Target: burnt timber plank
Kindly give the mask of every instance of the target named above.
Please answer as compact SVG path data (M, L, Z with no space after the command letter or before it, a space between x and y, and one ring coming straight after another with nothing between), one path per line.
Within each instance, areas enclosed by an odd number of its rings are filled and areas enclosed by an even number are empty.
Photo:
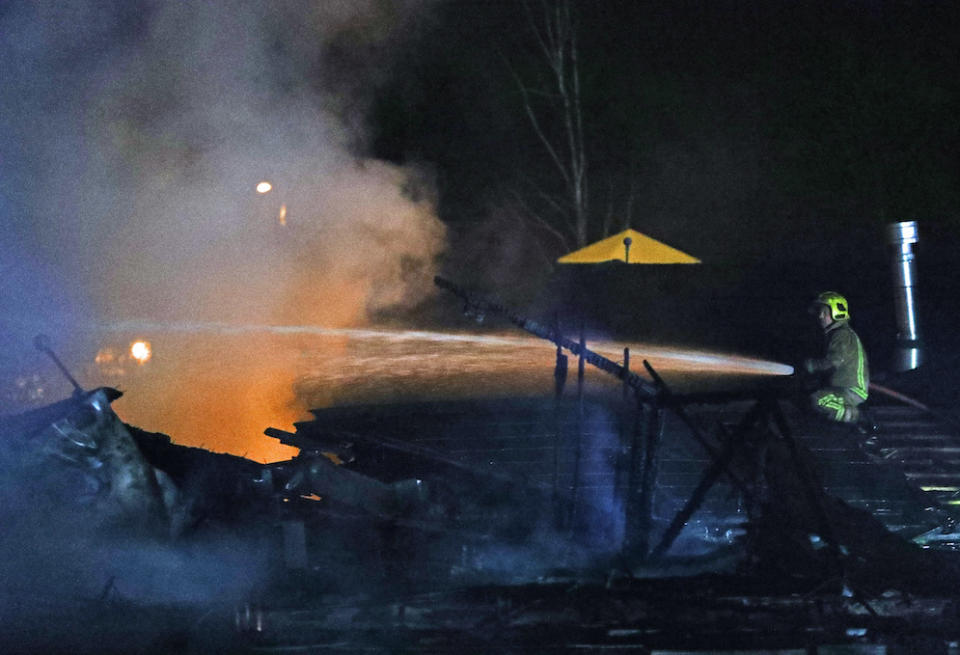
M572 483L571 472L576 458L577 404L569 399L557 405L552 398L511 398L333 408L313 411L316 420L296 424L298 444L321 438L327 428L404 441L439 452L468 466L518 475L537 484L552 481L555 456L560 467L559 482L563 488ZM879 426L880 456L868 456L858 446L864 435L805 415L781 402L797 442L814 454L817 472L827 492L852 505L869 510L894 531L920 531L930 526L929 506L951 508L954 485L960 493L960 437L954 428L912 407L887 404L870 409ZM656 515L667 517L687 498L712 460L676 418L668 415L654 506ZM582 489L612 490L624 405L589 397L585 409L579 482ZM706 434L713 434L717 424L734 425L747 405L690 407L690 411ZM736 512L739 499L724 479L702 509L713 513ZM369 444L357 445L357 467L371 466L371 471L387 471L391 462ZM379 458L381 470L370 462Z

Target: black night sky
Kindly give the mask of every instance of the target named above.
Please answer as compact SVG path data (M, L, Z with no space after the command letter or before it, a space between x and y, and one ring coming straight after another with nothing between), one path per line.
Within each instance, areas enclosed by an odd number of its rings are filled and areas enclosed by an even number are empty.
M898 2L614 2L580 3L574 7L591 217L588 241L602 237L606 213L630 224L713 262L735 262L744 256L843 256L855 241L887 221L917 219L935 228L953 228L957 206L958 14L953 3ZM537 89L552 81L532 30L544 30L541 3L455 2L439 5L433 23L395 60L393 78L377 92L370 119L375 154L394 161L427 161L436 167L443 219L456 224L484 222L496 206L523 213L518 206L550 215L534 198L537 192L561 196L560 182L523 109L519 83ZM534 99L544 129L562 147L556 95ZM575 243L568 232L564 242L527 222L550 256Z

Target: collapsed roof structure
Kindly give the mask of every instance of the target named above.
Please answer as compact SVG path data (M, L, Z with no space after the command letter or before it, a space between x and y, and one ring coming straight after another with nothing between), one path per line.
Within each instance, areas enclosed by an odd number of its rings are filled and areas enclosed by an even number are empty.
M440 279L475 314L497 314L556 345L556 397L465 400L319 409L292 432L269 428L266 434L300 450L294 459L265 465L170 443L169 438L124 425L109 408L120 393L105 387L2 421L4 496L21 498L8 524L16 534L31 518L21 512L43 495L59 521L71 514L103 535L187 544L226 532L259 540L269 557L269 571L232 616L231 648L262 652L298 647L440 652L460 650L543 652L577 649L689 650L823 648L853 644L923 643L934 653L960 638L960 612L954 597L960 574L953 506L960 484L960 468L947 455L960 446L960 436L950 417L913 406L880 403L871 410L881 429L870 452L857 447L860 435L804 417L792 403L793 386L768 379L755 386L716 393L677 393L644 361L642 375L632 370L628 352L616 363L563 334ZM139 616L121 601L123 582L109 577L94 608L110 602L110 624ZM619 393L588 391L580 381L588 363L621 380ZM201 644L210 634L196 634L194 613L179 626L184 640ZM564 393L569 354L579 361L576 394ZM98 610L82 614L95 624L105 616Z

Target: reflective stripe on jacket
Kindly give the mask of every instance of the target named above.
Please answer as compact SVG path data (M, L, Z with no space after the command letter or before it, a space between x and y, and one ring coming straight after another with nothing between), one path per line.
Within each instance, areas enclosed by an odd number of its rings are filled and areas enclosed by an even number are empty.
M816 371L830 372L829 386L847 389L864 400L868 397L869 371L867 358L859 338L846 319L832 323L825 331L826 341L826 355L820 359L813 360L813 366Z

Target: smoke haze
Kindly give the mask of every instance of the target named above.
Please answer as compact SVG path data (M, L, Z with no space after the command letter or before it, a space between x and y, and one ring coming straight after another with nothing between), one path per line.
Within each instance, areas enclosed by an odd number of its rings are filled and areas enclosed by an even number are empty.
M376 310L419 302L430 287L433 262L444 248L445 230L434 214L432 186L423 174L362 158L362 89L374 83L398 34L411 28L424 3L334 2L242 2L221 3L142 2L138 3L37 2L5 4L0 11L0 61L3 68L0 179L0 267L4 273L3 316L14 327L3 330L5 343L29 334L31 318L43 324L147 318L155 320L192 319L266 323L313 323L334 326L363 324ZM269 179L274 189L257 195L255 185Z

